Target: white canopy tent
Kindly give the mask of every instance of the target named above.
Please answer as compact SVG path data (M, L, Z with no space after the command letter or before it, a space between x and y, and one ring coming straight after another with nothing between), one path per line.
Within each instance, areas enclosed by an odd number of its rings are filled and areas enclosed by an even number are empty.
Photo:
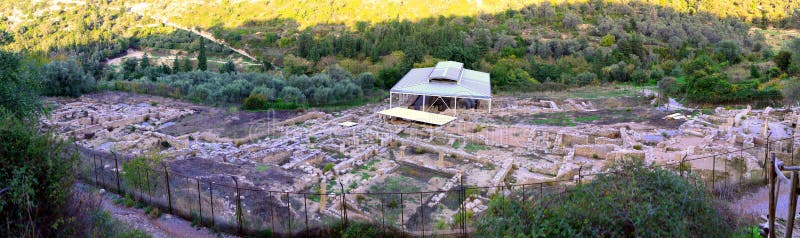
M390 108L392 108L393 100L393 95L409 95L422 96L422 111L425 111L426 98L430 97L434 97L434 101L441 100L446 104L443 98L454 98L456 109L458 104L458 99L484 100L488 101L488 112L491 113L491 103L492 99L490 77L488 73L465 69L463 67L463 63L450 61L438 62L435 67L423 68L415 68L409 71L398 83L394 85L390 91Z

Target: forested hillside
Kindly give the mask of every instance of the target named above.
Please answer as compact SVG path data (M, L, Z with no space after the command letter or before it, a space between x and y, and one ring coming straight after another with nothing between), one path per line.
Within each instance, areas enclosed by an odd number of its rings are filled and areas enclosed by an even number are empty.
M658 85L665 93L697 103L739 103L756 102L773 103L795 92L800 54L796 44L768 42L762 33L791 31L800 25L799 3L779 0L733 2L713 0L683 1L648 1L268 1L221 1L205 2L183 1L75 1L0 3L6 49L38 55L42 63L73 58L81 71L91 75L107 88L157 94L211 103L242 103L247 96L269 107L292 105L322 106L344 95L356 101L381 95L379 88L390 88L409 68L431 65L440 60L464 61L467 67L492 73L494 89L500 91L560 90L571 87L612 82ZM209 70L207 57L231 55L230 51L194 34L164 26L164 21L209 34L258 58L262 67L241 67L230 63L215 68L223 74L206 75L188 72L194 70ZM125 61L120 67L109 67L104 60L121 54L128 48L177 52L172 62L151 63L149 59ZM232 95L220 91L227 87L241 96L219 100L212 95ZM296 79L322 73L310 78L317 83L299 84ZM335 89L338 80L348 80L341 89ZM255 75L236 74L245 70Z

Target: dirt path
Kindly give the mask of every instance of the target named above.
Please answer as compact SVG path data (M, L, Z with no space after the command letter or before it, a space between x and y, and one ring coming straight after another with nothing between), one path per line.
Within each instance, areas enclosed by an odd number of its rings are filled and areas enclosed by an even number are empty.
M150 17L156 19L160 21L164 24L172 27L190 32L205 38L216 43L221 45L245 57L254 61L255 63L260 61L242 49L235 48L224 41L215 37L214 37L212 33L192 28L185 27L169 21L167 17L162 16L158 15L152 15L150 16L146 15L144 9L140 6L132 7L130 11L145 17Z
M116 219L132 228L138 229L143 231L155 238L177 237L194 238L234 237L236 236L224 233L217 233L205 227L193 227L190 222L169 214L162 214L159 218L153 219L141 209L133 208L114 203L114 198L118 195L106 193L101 196L102 200L102 208L110 213Z
M761 223L766 223L766 217L768 217L769 209L769 186L765 185L753 193L744 196L731 204L731 208L741 216L754 218ZM787 180L779 184L779 188L776 207L777 227L776 225L777 234L782 235L784 234L786 219L788 214L789 198L789 190L790 184ZM800 237L800 221L796 220L794 232L792 237Z

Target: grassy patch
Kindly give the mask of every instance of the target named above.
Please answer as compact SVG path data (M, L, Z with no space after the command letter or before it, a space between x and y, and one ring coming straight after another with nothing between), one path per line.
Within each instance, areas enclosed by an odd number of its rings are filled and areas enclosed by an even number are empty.
M474 143L468 143L464 148L467 152L472 153L476 152L480 150L488 150L489 148L488 146L476 144Z
M460 148L461 144L462 143L458 140L457 140L453 142L452 147L457 149Z

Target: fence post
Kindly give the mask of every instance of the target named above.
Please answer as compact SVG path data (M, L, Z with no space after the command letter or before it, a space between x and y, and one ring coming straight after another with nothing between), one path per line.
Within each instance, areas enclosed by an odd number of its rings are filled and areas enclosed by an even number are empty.
M766 139L766 144L765 148L764 159L765 172L764 174L766 183L767 182L769 182L769 175L767 171L771 171L769 169L769 148L770 146L769 135Z
M422 232L422 237L426 236L425 235L425 231L424 216L424 207L425 205L423 199L423 193L420 192L420 201L419 199L420 205L420 211L421 219L420 223Z
M145 178L147 182L147 187L149 204L150 202L152 205L152 199L151 184L149 178L149 169L145 169Z
M238 230L238 234L242 234L242 222L241 213L242 215L240 195L238 181L236 177L235 176L231 176L235 183L236 189L236 210L237 216Z
M716 156L715 154L712 158L712 188L711 186L712 191L712 193L715 188L715 182L716 176L715 178L716 170L715 166L716 162Z
M402 231L404 231L404 203L403 194L401 191L400 196L400 205L401 215L400 226Z
M581 164L579 168L578 175L578 184L581 184L582 182L582 170L583 164Z
M213 197L213 186L214 182L209 182L210 201L211 210L212 226L213 228L215 225L215 219Z
M197 187L198 195L198 200L199 216L200 224L203 224L202 208L201 193L200 187L200 183L198 178L195 178Z
M100 182L98 178L97 171L97 161L96 154L93 154L93 170L92 170L95 176L95 185L99 187L100 186Z
M526 200L526 191L525 186L527 185L523 184L521 185L522 187L522 202L524 203Z
M792 237L793 230L794 226L795 216L793 215L797 214L797 207L798 187L797 189L798 183L798 171L792 171L792 175L789 200L790 201L787 219L787 224L785 233L785 237L790 238Z
M275 234L275 228L274 217L275 213L274 208L274 203L270 203L270 219L272 231L273 238ZM268 199L272 197L272 193L270 190L268 193ZM269 202L268 200L267 202Z
M540 203L543 199L543 183L540 182L539 184L540 186Z
M385 234L386 229L385 224L385 211L384 204L385 196L384 194L380 194L381 198L380 196L381 217L381 224L382 224L381 228L382 232L381 236L383 237Z
M466 200L466 188L463 183L463 174L460 180L460 187L461 187L459 196L461 199L460 205L462 214L461 215L461 221L460 221L462 229L462 234L465 238L466 236L466 215L465 206L464 204Z
M344 227L347 227L347 222L348 224L347 217L347 211L345 197L346 199L345 192L345 191L343 187L343 184L340 180L339 183L342 193L341 203L342 209L342 216Z
M303 193L304 204L305 218L305 226L306 226L305 230L308 231L309 227L308 222L308 218L307 197L306 193Z
M688 154L685 154L683 157L679 166L680 176L683 177L684 177L684 171L686 167L686 159L688 156Z
M775 193L776 189L776 171L773 170L776 169L772 166L774 159L774 155L773 153L770 163L766 164L768 173L765 173L768 175L768 179L770 187L769 198L769 215L768 219L769 231L769 238L775 238L775 226L776 200L777 198Z
M291 234L293 233L292 226L292 220L293 218L291 214L290 203L290 193L288 192L286 192L287 199L286 201L287 207L288 225L288 229L289 229L288 233Z
M115 153L112 153L115 161L116 175L116 181L118 190L120 194L124 194L124 193L121 189L120 177L118 161L117 157Z
M172 199L170 187L170 182L168 168L167 170L166 164L161 163L164 169L165 174L165 178L166 188L168 196L168 202L169 212L173 214Z

